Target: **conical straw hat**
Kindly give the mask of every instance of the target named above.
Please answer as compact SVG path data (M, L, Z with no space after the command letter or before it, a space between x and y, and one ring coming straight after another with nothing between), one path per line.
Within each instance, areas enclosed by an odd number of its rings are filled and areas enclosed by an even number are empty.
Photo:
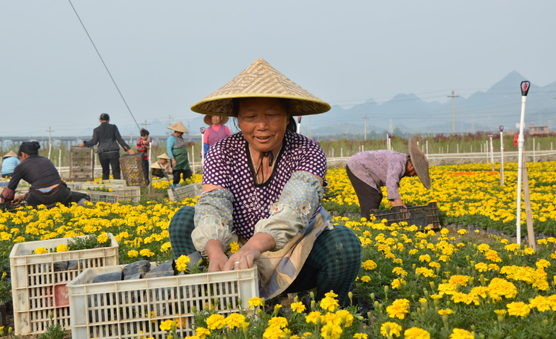
M184 133L188 133L188 131L185 127L182 122L177 122L167 127L169 129L175 131Z
M330 110L330 105L302 88L268 64L264 59L259 58L237 76L225 85L191 107L192 111L203 114L229 116L233 116L233 98L241 98L260 97L281 98L290 100L290 115L295 116L323 113Z
M162 153L164 154L157 156L157 158L162 159L170 160L170 158L166 153Z
M411 161L416 171L417 175L423 184L427 189L431 189L431 181L429 173L429 165L428 161L426 157L417 144L416 140L413 138L409 138L409 152Z
M158 162L155 162L151 164L151 169L161 169L160 164L159 166Z
M212 116L210 115L206 115L203 120L206 125L212 126L212 122L211 120ZM229 117L225 116L220 117L222 118L220 124L223 125L227 123L229 119Z
M2 157L3 159L9 157L17 157L17 155L12 151L10 151Z

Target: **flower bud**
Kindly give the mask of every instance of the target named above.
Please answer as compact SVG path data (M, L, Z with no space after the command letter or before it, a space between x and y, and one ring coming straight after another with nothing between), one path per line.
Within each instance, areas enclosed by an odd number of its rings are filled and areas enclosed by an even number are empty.
M375 294L373 293L370 294L372 300L375 301ZM555 282L556 284L556 281Z

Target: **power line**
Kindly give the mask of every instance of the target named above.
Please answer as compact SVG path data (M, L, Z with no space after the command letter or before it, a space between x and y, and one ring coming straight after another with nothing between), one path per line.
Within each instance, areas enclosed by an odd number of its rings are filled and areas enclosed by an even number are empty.
M124 97L114 79L108 68L101 55L93 41L84 24L77 12L71 1L72 0L68 0L73 10L81 24L100 59L106 70L111 79L119 94L128 110L137 126L139 130L141 129L134 116Z

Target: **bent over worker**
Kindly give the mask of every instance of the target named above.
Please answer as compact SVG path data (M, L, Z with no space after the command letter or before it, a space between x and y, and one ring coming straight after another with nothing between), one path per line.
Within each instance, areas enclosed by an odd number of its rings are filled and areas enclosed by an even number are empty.
M409 142L409 154L405 154L387 150L371 151L360 152L348 159L346 166L347 175L351 182L358 198L361 209L361 216L369 220L371 209L378 209L383 198L381 187L386 186L387 190L387 197L393 207L398 206L406 207L401 198L399 191L400 180L404 177L412 177L417 175L426 188L430 190L431 184L428 166L428 161L414 139L410 137Z

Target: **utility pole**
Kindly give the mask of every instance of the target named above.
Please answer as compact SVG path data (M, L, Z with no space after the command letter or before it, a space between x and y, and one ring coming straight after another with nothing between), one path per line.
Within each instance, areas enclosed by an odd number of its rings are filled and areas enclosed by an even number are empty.
M459 97L459 95L454 95L454 90L452 90L452 94L447 96L447 97L451 97L452 99L453 118L453 134L455 135L455 102L455 97Z
M368 118L366 114L362 119L366 120L365 121L364 126L364 139L366 142L366 122Z
M52 145L51 136L51 132L55 132L53 130L52 131L50 126L49 125L49 129L44 131L50 132L49 133L49 146L48 159L50 159Z
M147 129L147 126L151 124L149 123L147 123L147 119L145 119L144 128L145 129Z

